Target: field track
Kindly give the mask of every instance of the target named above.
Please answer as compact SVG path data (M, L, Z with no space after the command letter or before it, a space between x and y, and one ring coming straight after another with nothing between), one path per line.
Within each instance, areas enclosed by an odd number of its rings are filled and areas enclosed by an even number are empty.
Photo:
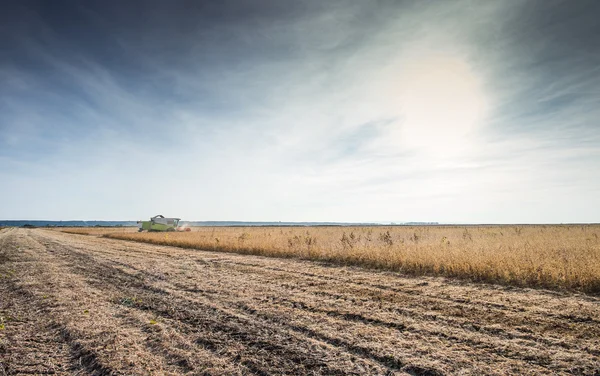
M479 374L600 374L600 298L584 295L492 286L434 278L408 278L395 274L303 261L191 250L36 229L5 229L0 231L0 334L0 375L25 374L134 375L161 374L220 375L335 375L350 374L363 375L410 374L414 375Z

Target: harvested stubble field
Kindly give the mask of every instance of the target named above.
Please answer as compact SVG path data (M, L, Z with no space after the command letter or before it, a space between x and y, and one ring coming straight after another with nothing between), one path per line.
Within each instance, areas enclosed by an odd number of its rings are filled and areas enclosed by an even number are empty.
M600 298L577 293L495 286L435 277L409 277L398 273L303 260L206 251L140 243L38 229L7 229L0 231L0 317L0 374L180 375L277 375L408 374L417 375L468 374L566 374L597 375L600 371Z
M71 234L88 235L102 235L116 233L133 233L138 231L138 227L113 227L56 227L51 229Z
M192 233L152 233L110 232L107 237L198 249L280 257L292 257L396 271L413 275L438 275L513 286L576 290L594 294L600 293L600 225L532 225L526 226L408 226L373 227L206 227L194 228Z

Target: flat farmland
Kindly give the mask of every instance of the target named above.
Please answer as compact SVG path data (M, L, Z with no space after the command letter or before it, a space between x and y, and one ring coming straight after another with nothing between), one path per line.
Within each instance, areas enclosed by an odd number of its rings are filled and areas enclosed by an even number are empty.
M368 245L365 235L390 247L406 245L407 252L434 241L454 253L457 242L477 243L477 234L459 229L444 238L424 233L391 234L389 240L384 230L369 235L345 230L345 236L331 235L336 247L325 247L326 238L317 234L285 234L274 228L272 236L284 241L288 250L308 253L285 258L254 255L260 251L247 245L259 236L248 230L232 230L231 242L239 249L211 247L212 251L45 230L8 228L0 231L0 374L161 375L339 375L566 374L597 375L600 371L600 300L597 295L579 292L584 283L549 290L479 283L460 278L415 275L379 265L362 264L318 256L319 247L310 248L306 237L316 237L318 246L338 252L355 252L362 243ZM595 229L568 229L581 232L571 238L551 238L538 228L540 242L571 241L593 253ZM516 238L531 230L526 228L512 232L509 243L520 250L523 243ZM139 234L155 236L155 243L192 234ZM205 237L220 246L229 241L225 234ZM577 272L563 267L566 276Z
M399 272L408 275L421 275L444 276L469 280L522 287L534 287L575 290L600 295L600 225L481 225L476 226L369 226L263 227L197 227L188 232L160 233L137 233L131 228L80 229L66 230L89 234L102 234L112 238L206 250L323 261Z

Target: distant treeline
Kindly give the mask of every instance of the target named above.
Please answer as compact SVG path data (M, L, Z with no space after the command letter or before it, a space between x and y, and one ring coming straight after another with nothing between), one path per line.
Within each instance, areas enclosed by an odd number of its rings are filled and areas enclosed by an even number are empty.
M0 226L21 227L96 227L113 227L117 226L121 227L130 226L135 226L138 224L134 221L80 221L76 220L68 221L55 221L33 220L0 220Z
M257 226L261 227L276 226L359 226L400 225L437 225L437 222L425 222L391 223L355 223L333 222L255 222L233 221L180 221L181 225L204 227L236 227ZM79 220L57 221L31 220L0 220L0 226L27 227L122 227L137 226L137 221L83 221Z

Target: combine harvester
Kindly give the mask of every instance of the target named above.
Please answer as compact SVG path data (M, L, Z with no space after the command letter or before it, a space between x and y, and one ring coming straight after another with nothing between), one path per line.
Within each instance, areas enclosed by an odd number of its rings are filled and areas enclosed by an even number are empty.
M161 232L184 231L191 231L190 227L178 227L180 218L166 218L162 215L156 215L148 221L138 221L137 223L139 228L137 232L141 232L145 230L151 232Z

